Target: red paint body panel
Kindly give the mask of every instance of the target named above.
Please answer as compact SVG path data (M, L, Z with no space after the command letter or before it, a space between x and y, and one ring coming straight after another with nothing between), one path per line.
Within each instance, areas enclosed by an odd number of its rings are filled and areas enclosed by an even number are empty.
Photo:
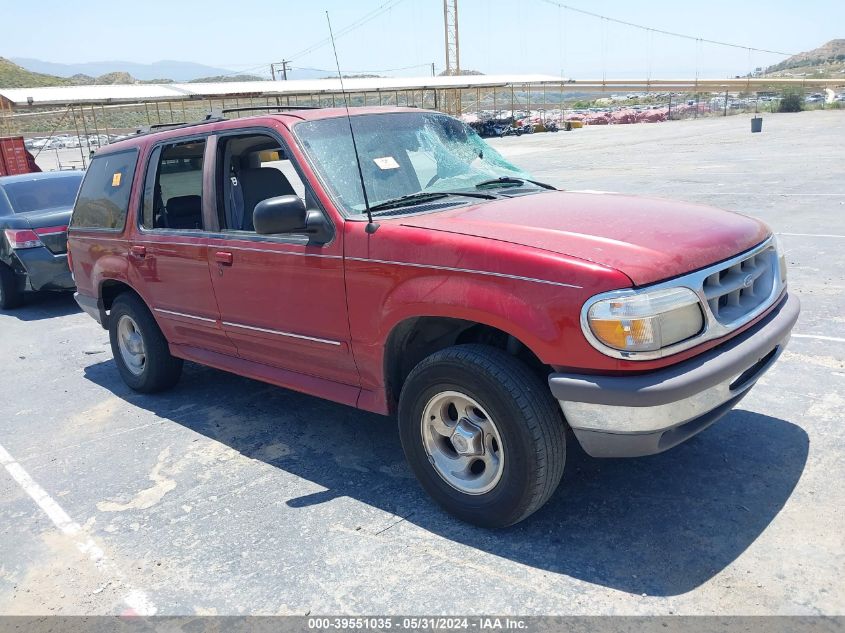
M346 299L341 240L324 247L313 247L273 242L212 238L209 253L214 254L224 250L231 254L232 264L222 264L213 257L209 263L224 330L243 359L325 378L329 380L357 386L360 381L351 351L348 319L346 315ZM260 329L230 326L229 322ZM288 336L260 330L284 331Z
M404 219L406 225L494 239L568 255L624 271L639 286L680 275L729 258L762 242L770 234L765 225L751 218L701 205L662 199L603 194L548 192L542 194L499 200L446 212Z
M754 246L770 235L767 227L756 220L699 205L624 196L551 192L469 205L449 211L381 220L376 231L368 234L365 222L345 219L322 186L287 128L300 120L344 116L345 110L330 109L254 117L166 131L113 144L101 153L136 147L141 149L124 232L107 234L72 229L68 235L79 293L99 298L103 281L115 280L134 288L151 309L176 355L235 373L381 413L390 411L385 385L385 347L394 329L406 320L426 316L442 316L486 324L513 335L547 365L585 373L643 372L680 362L722 342L715 340L670 357L649 361L621 361L599 353L582 335L579 317L584 302L597 293L659 281L716 263ZM244 129L267 128L282 137L334 228L334 238L326 245L302 245L287 240L213 232L141 231L138 226L142 182L152 144L161 140ZM205 173L203 195L208 220L214 203L213 174ZM355 114L407 109L359 108ZM214 158L214 143L210 143L207 158Z
M218 323L220 314L211 279L208 262L208 239L189 235L159 234L151 232L137 234L131 241L133 249L141 246L146 250L143 256L132 254L128 255L129 267L128 284L140 291L170 343L178 345L192 345L213 351L235 354L237 349Z

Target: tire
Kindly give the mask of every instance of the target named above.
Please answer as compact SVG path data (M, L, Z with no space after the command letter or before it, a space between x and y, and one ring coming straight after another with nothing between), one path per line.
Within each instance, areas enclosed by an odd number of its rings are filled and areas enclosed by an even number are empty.
M184 362L170 354L169 345L146 305L138 296L132 293L123 293L114 300L109 320L109 334L113 355L122 379L133 390L143 393L153 393L171 388L179 381Z
M0 262L0 309L5 310L9 310L17 308L22 304L23 298L22 294L18 288L14 273L6 264Z
M565 423L547 385L517 359L495 348L479 345L459 345L432 354L413 369L403 386L399 404L399 427L402 446L410 466L424 490L448 512L469 523L490 528L510 526L524 519L537 510L549 499L561 480L566 458ZM467 449L466 441L453 434L451 441L443 435L460 426L471 437L469 449L477 452L460 454L457 449ZM458 408L467 411L464 417L455 414ZM479 441L477 430L483 431Z

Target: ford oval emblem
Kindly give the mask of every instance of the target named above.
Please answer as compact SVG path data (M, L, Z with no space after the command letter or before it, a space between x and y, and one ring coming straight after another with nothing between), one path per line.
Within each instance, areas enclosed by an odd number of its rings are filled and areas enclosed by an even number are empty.
M754 281L753 275L748 275L744 278L743 282L743 286L744 288L748 288L752 286Z

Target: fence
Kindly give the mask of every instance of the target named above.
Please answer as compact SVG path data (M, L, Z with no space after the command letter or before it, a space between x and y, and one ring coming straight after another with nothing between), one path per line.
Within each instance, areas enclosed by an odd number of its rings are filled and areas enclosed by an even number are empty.
M432 89L355 92L347 95L349 106L409 106L444 111L478 127L484 122L497 121L543 126L554 123L562 127L566 121L579 121L587 125L630 124L758 112L777 112L786 93L796 91L764 92L683 93L647 91L608 97L598 92L575 92L562 83L558 86L545 84L541 86L519 85L491 88ZM92 150L137 131L141 127L201 120L210 112L233 108L257 108L293 106L334 107L343 105L343 96L339 94L302 94L282 97L241 97L120 104L69 105L63 108L36 107L16 112L7 107L0 110L0 134L24 135L33 154L56 150L54 169L86 167ZM803 109L821 109L845 107L843 101L830 101L830 94L802 94L799 101ZM79 158L57 153L59 149L73 149ZM248 116L258 111L244 110L227 116Z

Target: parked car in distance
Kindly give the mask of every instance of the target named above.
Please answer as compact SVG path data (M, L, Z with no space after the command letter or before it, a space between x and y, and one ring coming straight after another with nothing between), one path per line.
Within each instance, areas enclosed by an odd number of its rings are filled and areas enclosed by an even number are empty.
M81 171L69 172L42 172L0 178L0 309L7 310L18 307L27 292L54 291L72 291L75 287L67 262L67 228L76 195L84 175Z
M799 312L798 300L787 292L785 259L770 229L755 219L700 205L655 199L558 191L510 164L466 125L444 114L409 108L355 108L349 121L343 109L299 110L232 120L217 119L136 136L101 149L93 158L78 196L68 236L79 305L108 330L117 370L130 388L149 393L174 386L185 359L398 419L401 442L411 468L430 497L460 518L489 528L512 525L539 509L556 489L564 471L568 426L587 453L597 457L637 457L667 450L707 428L743 398L783 351Z

